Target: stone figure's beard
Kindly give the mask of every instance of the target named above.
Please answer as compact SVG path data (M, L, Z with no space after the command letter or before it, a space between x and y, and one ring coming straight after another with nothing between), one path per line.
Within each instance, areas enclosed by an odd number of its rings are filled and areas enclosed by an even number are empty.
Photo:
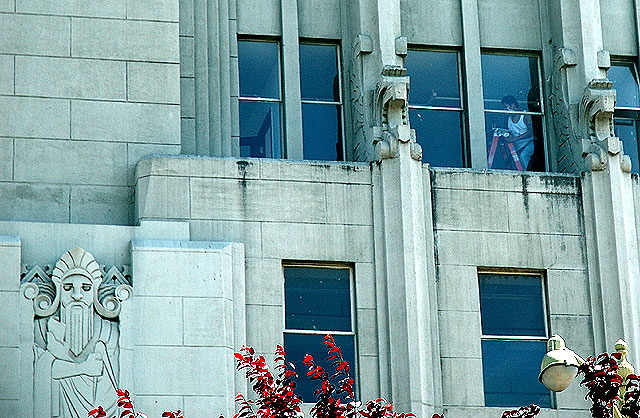
M69 346L71 352L77 357L84 349L93 336L93 316L88 305L82 302L72 302L64 308L64 317L66 325L65 340Z

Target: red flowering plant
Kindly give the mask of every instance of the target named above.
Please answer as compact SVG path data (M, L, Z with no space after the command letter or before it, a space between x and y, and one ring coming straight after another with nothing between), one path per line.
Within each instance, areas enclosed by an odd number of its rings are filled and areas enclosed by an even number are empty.
M239 411L232 418L294 418L301 415L300 405L303 400L294 393L295 383L291 378L296 375L291 366L285 359L285 353L282 347L278 345L275 352L275 358L277 377L273 376L269 369L263 356L257 355L252 347L243 346L240 351L234 354L237 359L237 370L246 370L245 374L259 398L254 401L246 399L244 395L238 393L236 400L240 407ZM254 412L253 404L258 408Z
M541 409L538 405L533 404L521 407L517 409L513 410L504 411L501 418L534 418L540 413Z
M581 385L585 386L588 391L585 397L590 399L594 405L590 409L593 418L613 418L613 414L612 410L614 406L619 399L618 392L619 388L622 383L622 378L617 374L618 366L618 361L621 357L621 353L602 353L596 357L592 356L588 357L583 364L578 367L578 372L584 375Z
M621 413L630 418L640 418L640 377L634 374L629 374L626 379L626 392L624 396L624 403L621 409Z
M117 406L121 408L122 412L120 413L119 418L147 418L147 414L136 412L133 402L130 397L128 390L120 389L116 389L116 394L118 397ZM98 406L98 407L88 412L88 418L108 418L107 415L102 406ZM163 418L184 418L180 410L173 412L164 412L162 415Z

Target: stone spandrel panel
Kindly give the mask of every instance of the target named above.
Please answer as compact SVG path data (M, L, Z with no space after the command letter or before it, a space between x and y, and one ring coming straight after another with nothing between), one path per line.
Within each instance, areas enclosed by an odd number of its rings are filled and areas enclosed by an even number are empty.
M117 412L115 389L118 385L119 367L119 325L118 318L122 302L130 296L132 290L128 268L119 269L115 266L106 271L99 265L91 254L80 248L74 248L63 255L53 268L36 266L30 269L24 265L21 280L21 294L33 302L34 323L33 408L33 417L72 418L86 417L88 411L101 404L110 417Z

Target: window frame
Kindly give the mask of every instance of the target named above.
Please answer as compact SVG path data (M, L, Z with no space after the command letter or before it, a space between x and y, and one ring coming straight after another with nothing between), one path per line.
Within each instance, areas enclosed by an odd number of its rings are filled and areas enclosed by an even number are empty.
M615 130L616 120L631 121L636 122L636 126L637 134L640 134L640 104L636 107L617 106L617 100L614 109L613 122ZM616 56L611 58L611 69L616 64L631 64L634 72L636 82L640 93L640 72L638 66L638 57L628 56ZM636 146L638 149L638 155L635 156L636 161L640 161L640 136L636 136ZM632 164L631 171L633 173L640 173L640 167L634 167ZM613 81L613 89L617 91L615 81ZM622 138L619 138L621 142L625 143ZM625 150L625 154L627 154L628 150Z
M342 159L338 159L335 161L346 161L346 140L344 98L345 96L343 79L342 58L341 42L338 40L307 38L300 38L298 43L299 47L304 44L311 45L316 45L335 46L337 69L339 100L338 102L332 101L311 100L302 98L302 92L300 98L301 102L301 106L305 104L331 105L339 107L339 120L338 122L340 126L339 133L341 137L341 155ZM303 156L304 154L304 131L303 129L302 146ZM299 57L298 64L301 68L301 61ZM302 78L300 74L300 83L302 82ZM308 161L315 161L313 160L305 160Z
M482 55L493 55L523 57L536 58L536 64L538 75L537 79L539 91L540 112L518 111L517 114L541 117L541 122L544 164L544 172L549 172L550 168L550 151L548 145L548 139L546 109L546 103L544 95L544 79L543 75L544 67L542 62L544 55L544 51L540 50L521 50L509 49L481 48L480 53L480 61L482 61ZM503 110L491 109L487 109L484 102L484 84L483 87L482 95L483 113L483 117L485 120L485 141L487 136L486 127L486 113L510 115L511 114ZM482 169L488 169L487 165L488 161L485 161L484 167L479 167ZM480 72L480 77L482 78L484 71L481 65Z
M238 108L244 102L275 103L279 103L279 138L277 144L271 144L272 148L272 154L275 154L276 145L278 154L270 157L264 157L246 156L240 158L258 158L281 159L285 158L286 143L287 139L285 133L285 124L287 123L284 116L284 97L285 99L282 48L282 40L278 38L261 36L257 37L249 36L238 36L237 43L244 42L253 42L274 43L277 49L278 81L278 92L279 98L242 96L240 84L240 54L238 51ZM240 141L242 137L238 137L239 157L241 146ZM238 109L238 124L241 125L240 113Z
M420 105L413 105L408 99L407 112L409 112L413 109L432 111L445 111L456 112L460 115L461 121L461 134L462 162L463 168L471 167L471 163L469 154L470 150L470 143L471 139L469 134L468 119L467 115L468 111L468 103L467 98L468 94L464 78L463 57L462 51L458 48L451 48L418 44L409 44L407 48L409 52L415 51L455 53L456 57L458 78L458 87L460 95L460 104L459 108L451 107ZM411 77L411 73L407 72L407 76Z
M320 262L314 261L308 262L288 260L283 260L281 264L282 290L282 339L284 347L284 338L286 334L309 335L316 335L323 336L329 334L336 336L345 336L353 338L354 354L354 358L355 364L351 365L350 373L355 383L356 395L360 389L359 378L359 370L358 341L356 329L356 315L357 311L355 305L355 266L349 263L331 262ZM286 328L286 302L285 298L286 286L286 279L285 270L290 267L324 269L340 269L349 271L349 289L350 319L351 331L311 330L290 329ZM304 404L312 404L316 401L308 402L305 401ZM298 376L303 378L305 376Z
M481 321L481 338L480 343L487 341L518 341L547 342L551 333L550 318L548 295L548 284L546 271L536 270L502 269L490 268L477 268L478 298L480 304L482 296L480 293L480 287L481 275L516 276L534 276L539 277L541 284L541 299L544 322L545 336L499 335L484 334ZM550 390L550 409L557 409L555 393ZM483 364L483 394L484 392L484 358L482 358ZM480 305L480 318L482 322L482 311ZM485 399L485 408L487 406ZM516 407L519 405L512 405Z

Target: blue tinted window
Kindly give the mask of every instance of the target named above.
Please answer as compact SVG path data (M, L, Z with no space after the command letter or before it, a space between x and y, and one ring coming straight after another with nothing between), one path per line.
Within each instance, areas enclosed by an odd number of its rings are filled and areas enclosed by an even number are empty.
M461 116L460 112L445 111L410 108L409 113L412 127L416 132L416 140L421 145L423 152L423 161L437 167L464 167L462 135L463 130Z
M522 171L545 171L544 132L542 120L543 110L539 78L538 57L484 53L481 59L487 147L487 168L506 169Z
M485 109L504 110L502 98L509 95L515 97L519 104L522 111L541 112L538 64L537 57L490 54L484 53L481 58L482 68L482 77Z
M640 120L640 94L638 82L638 76L635 64L632 62L613 62L611 67L608 72L608 78L614 82L613 87L616 91L616 109L614 115L614 126L615 134L622 141L624 153L628 155L631 159L632 165L632 172L636 173L640 172L640 168L638 140L638 120Z
M286 329L336 331L351 331L350 274L350 270L345 268L285 267L285 325ZM331 304L326 303L331 300Z
M483 373L485 401L485 406L502 407L514 407L525 406L533 403L546 408L551 408L551 398L549 390L538 381L541 360L546 352L546 341L522 341L484 340L482 343Z
M614 82L613 88L616 90L616 107L640 108L640 94L638 84L638 76L635 68L635 64L631 62L614 62L608 72L608 78Z
M303 159L332 161L343 160L342 110L340 78L338 60L338 45L333 45L309 43L300 43L300 73L303 125Z
M338 76L337 47L333 45L310 44L300 43L300 61L301 95L303 100L314 100L340 102L340 88Z
M514 275L480 274L480 300L482 316L482 330L484 335L534 336L545 337L546 333L541 277L536 275Z
M247 41L238 41L239 88L241 97L280 99L280 79L279 56L279 48L277 42Z
M507 274L479 274L479 284L482 330L482 354L485 402L485 406L513 407L527 405L534 403L544 407L551 407L551 393L537 379L541 360L546 351L546 319L544 309L544 299L541 275Z
M458 55L454 52L428 51L421 50L410 50L405 60L405 66L411 81L409 95L409 101L411 105L443 107L461 108L459 75L458 70Z
M240 100L239 105L240 133L240 156L245 157L281 158L280 131L280 103L276 102L246 101Z
M303 152L304 159L315 160L333 161L342 160L342 144L341 119L341 106L337 105L329 105L314 103L302 103L303 129L303 135L304 139Z
M316 381L312 381L305 375L308 369L302 362L305 354L311 354L318 365L322 366L326 370L331 373L334 369L330 361L326 361L327 356L327 351L323 343L324 339L324 335L312 334L303 334L285 333L284 340L287 361L292 362L294 365L298 374L296 381L296 393L306 402L310 403L316 401L315 390L319 389L320 382ZM350 375L355 381L355 367L356 369L354 339L354 335L334 335L336 345L340 347L343 357L350 364Z
M460 89L458 54L452 51L442 51L410 50L405 59L407 74L410 78L409 101L409 116L411 127L416 131L416 141L421 145L423 153L423 162L440 167L465 167L465 156L464 135Z

